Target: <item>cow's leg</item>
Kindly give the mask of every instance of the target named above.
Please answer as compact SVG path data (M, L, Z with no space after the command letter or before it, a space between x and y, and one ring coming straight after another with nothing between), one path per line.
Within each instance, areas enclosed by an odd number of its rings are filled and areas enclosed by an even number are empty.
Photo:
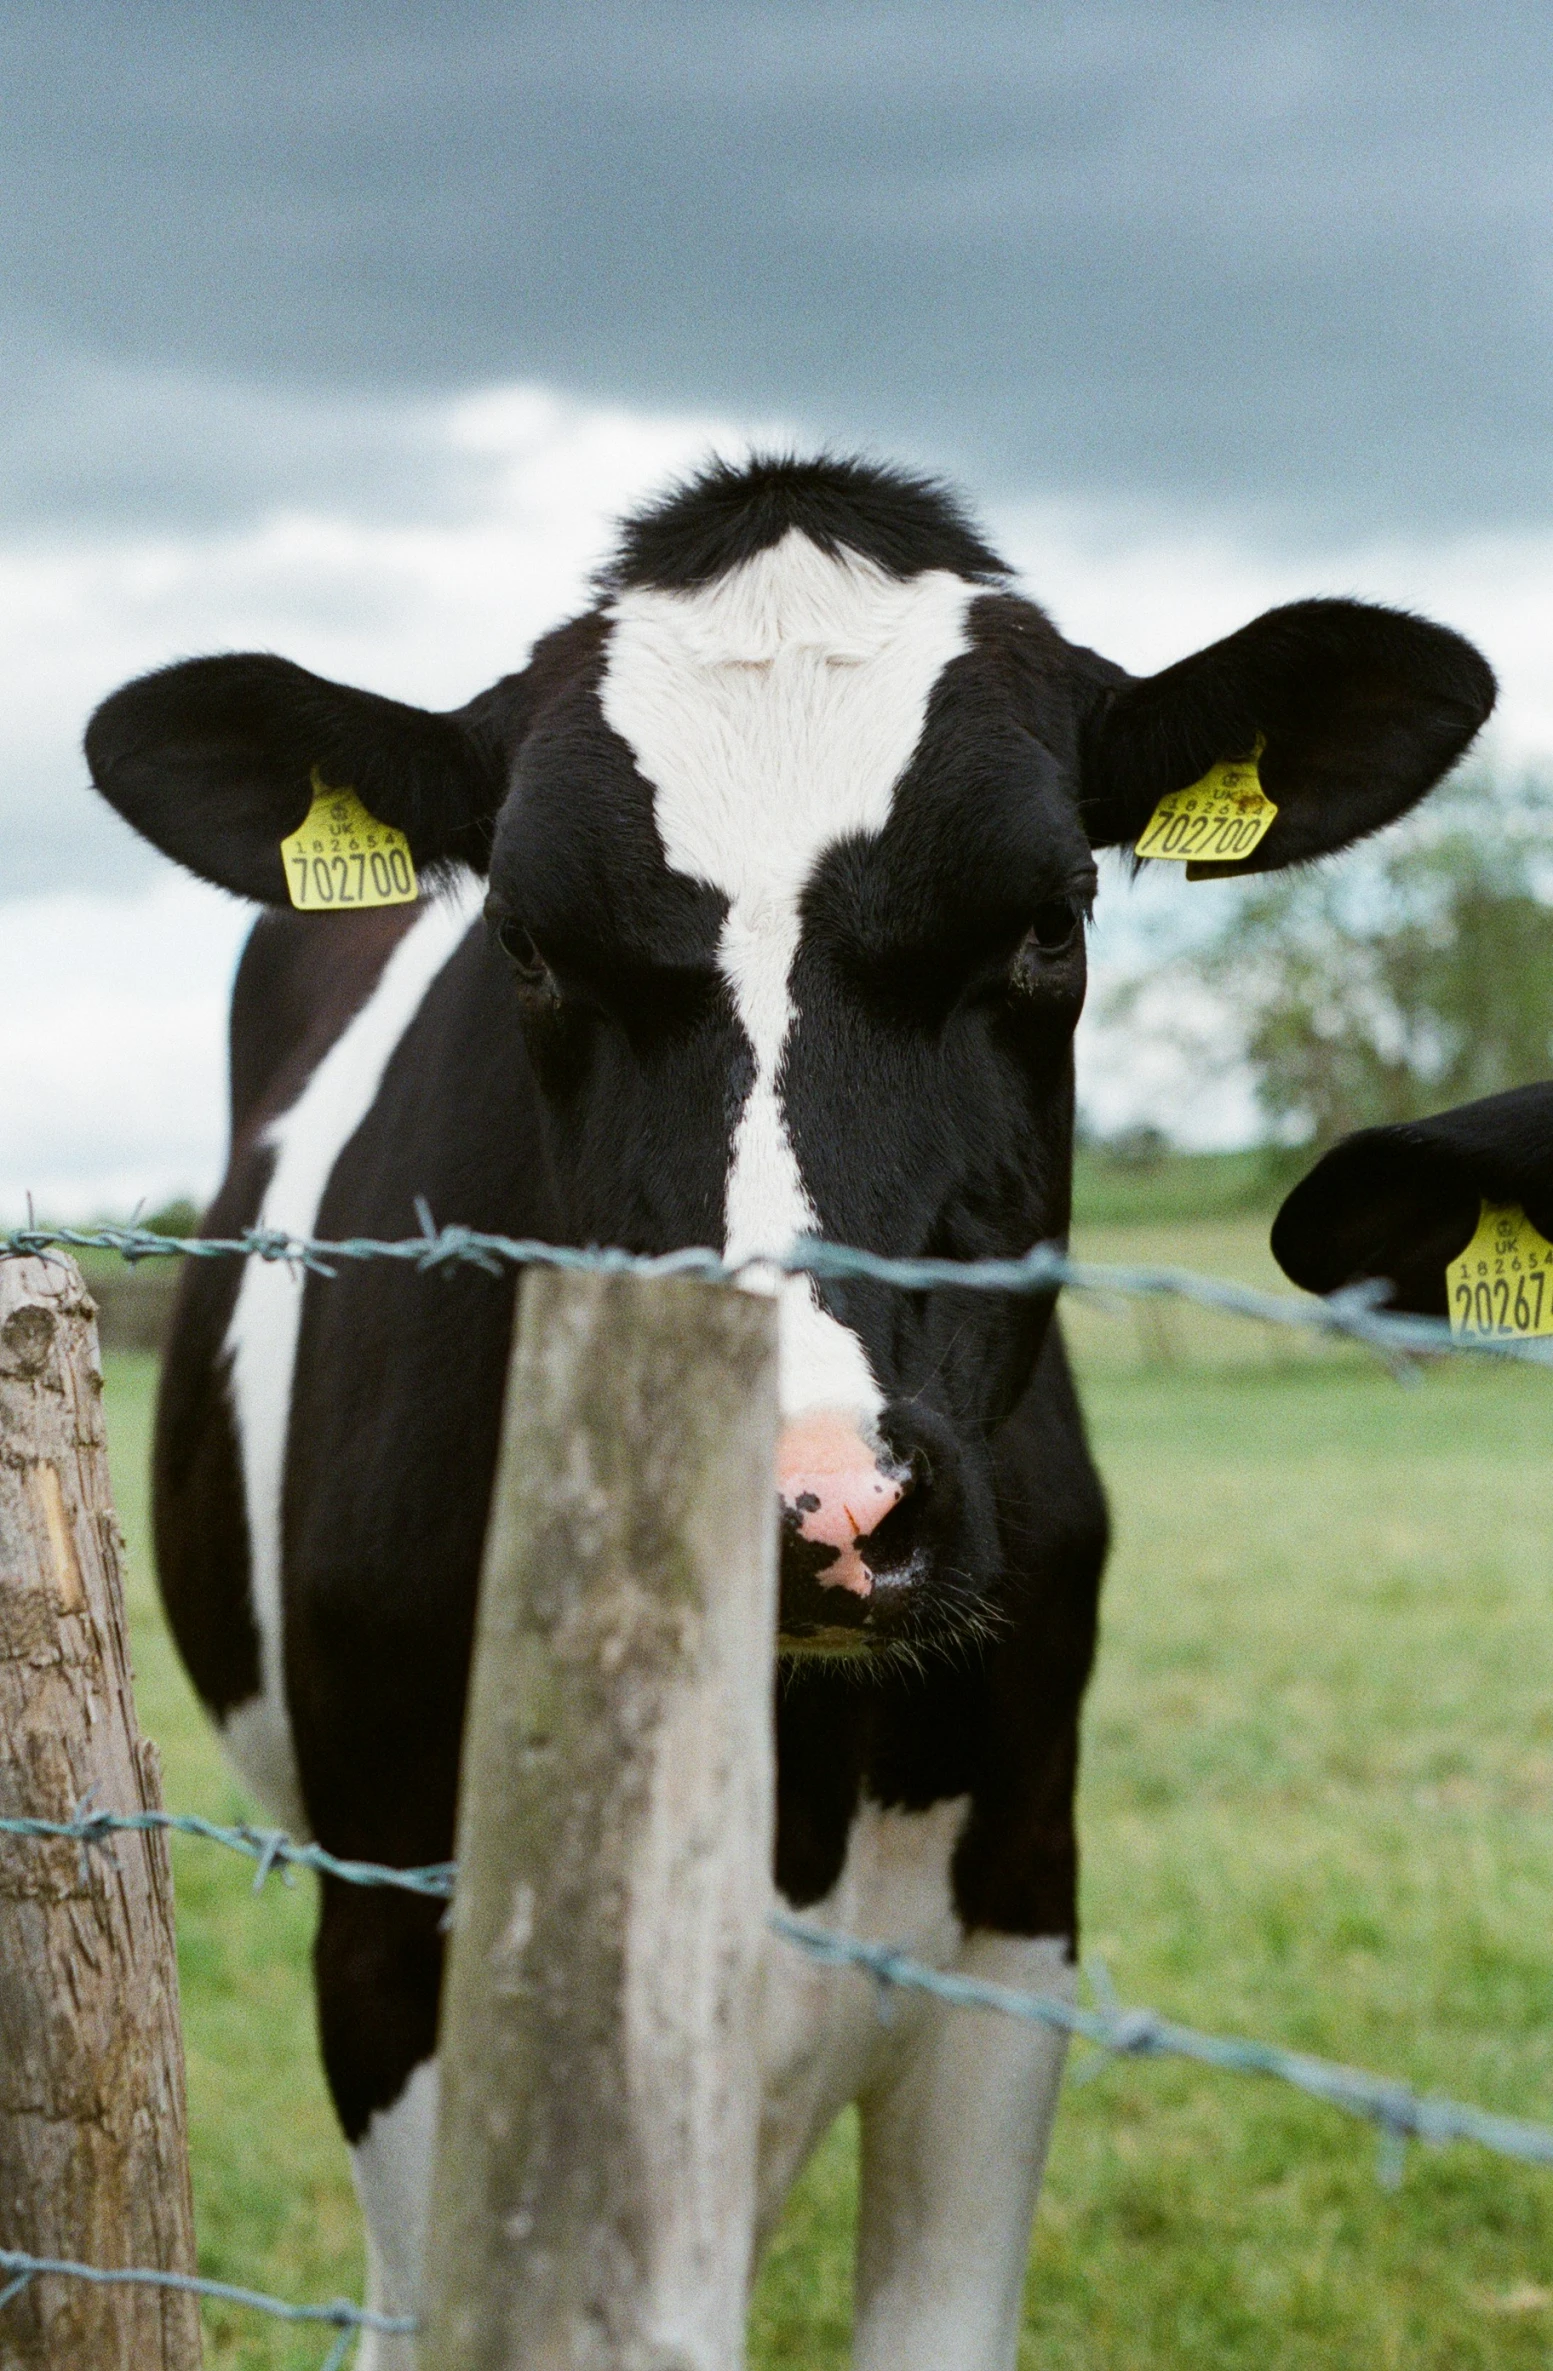
M351 2154L352 2170L367 2229L367 2304L376 2311L400 2315L418 2311L437 2109L436 2025L441 1964L440 1903L383 1889L358 1889L325 1879L323 1909L315 1951L321 2041L326 2072ZM356 2358L358 2371L413 2371L416 2350L411 2339L367 2333Z
M862 2153L854 2371L1012 2371L1017 2358L1023 2287L1033 2218L1061 2080L1066 2037L1057 2031L992 2012L945 2007L936 2010L918 2040L861 2101ZM978 1935L966 1943L956 1971L1010 1987L1072 1998L1075 1980L1063 1940Z
M353 2177L367 2228L367 2304L375 2311L396 2315L418 2311L438 2101L437 2060L425 2059L412 2071L396 2102L372 2115L365 2133L351 2152ZM412 2342L388 2334L368 2332L356 2357L357 2371L400 2371L416 2361Z

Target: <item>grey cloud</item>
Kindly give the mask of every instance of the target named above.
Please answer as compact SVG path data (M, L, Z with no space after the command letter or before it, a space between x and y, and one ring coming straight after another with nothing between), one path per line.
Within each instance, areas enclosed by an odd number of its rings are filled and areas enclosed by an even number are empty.
M1230 0L1078 7L722 5L596 0L588 8L502 5L77 5L11 0L0 36L10 121L0 152L11 343L61 373L80 358L233 386L280 385L319 415L299 468L408 483L395 407L447 388L524 375L590 394L800 418L824 433L936 456L996 493L1052 491L1192 504L1292 532L1540 523L1553 515L1553 297L1549 269L1553 20L1541 3L1255 7ZM155 425L77 472L60 441L30 430L22 502L176 502L178 467L137 458ZM248 502L265 438L188 433L201 503ZM327 423L354 403L371 425L360 456Z
M343 511L358 519L441 519L467 513L478 500L489 464L449 442L444 407L420 393L244 381L157 364L141 367L48 349L23 354L14 347L0 366L4 467L0 514L11 537L32 531L50 538L86 530L108 535L240 526L280 509Z

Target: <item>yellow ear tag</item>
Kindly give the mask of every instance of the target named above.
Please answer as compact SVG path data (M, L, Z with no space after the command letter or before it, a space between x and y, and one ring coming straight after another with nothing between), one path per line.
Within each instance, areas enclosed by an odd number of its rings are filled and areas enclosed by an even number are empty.
M1467 1248L1445 1269L1452 1335L1478 1339L1553 1335L1553 1246L1534 1228L1519 1206L1483 1202L1478 1227Z
M1163 796L1134 848L1137 856L1175 861L1225 863L1241 862L1259 845L1279 811L1262 789L1257 766L1266 740L1260 734L1251 758L1217 763L1195 784Z
M419 894L415 871L406 835L370 816L353 788L328 788L316 767L311 771L312 805L303 824L279 843L292 906L306 912L384 907L414 902Z

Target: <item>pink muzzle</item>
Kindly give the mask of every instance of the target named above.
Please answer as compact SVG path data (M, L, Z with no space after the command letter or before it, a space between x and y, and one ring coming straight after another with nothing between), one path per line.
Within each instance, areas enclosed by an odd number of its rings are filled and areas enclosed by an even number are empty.
M867 1445L852 1420L838 1413L821 1411L797 1417L784 1428L778 1446L778 1484L783 1507L796 1517L801 1538L837 1549L836 1558L815 1576L820 1586L839 1587L860 1596L870 1595L874 1584L862 1546L906 1494L909 1477L889 1471Z

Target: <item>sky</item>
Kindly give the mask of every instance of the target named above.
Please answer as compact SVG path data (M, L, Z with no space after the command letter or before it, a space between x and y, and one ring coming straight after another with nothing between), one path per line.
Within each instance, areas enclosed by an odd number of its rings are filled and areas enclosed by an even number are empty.
M1066 632L1146 671L1296 594L1351 591L1430 611L1478 638L1505 686L1494 748L1504 763L1553 754L1553 138L1553 15L1539 6L1243 6L1232 0L1014 7L677 4L331 6L6 1L0 20L0 990L0 1212L122 1208L213 1184L221 1153L222 1007L245 912L181 878L118 825L86 787L78 736L91 705L130 673L197 650L275 647L326 673L433 704L462 701L579 600L617 512L705 454L763 440L864 449L947 473ZM1188 1094L1166 1048L1086 1022L1080 1087L1103 1125L1156 1116L1197 1141L1234 1141L1253 1125L1244 1079ZM1102 980L1161 930L1198 928L1215 890L1109 882L1095 951Z

